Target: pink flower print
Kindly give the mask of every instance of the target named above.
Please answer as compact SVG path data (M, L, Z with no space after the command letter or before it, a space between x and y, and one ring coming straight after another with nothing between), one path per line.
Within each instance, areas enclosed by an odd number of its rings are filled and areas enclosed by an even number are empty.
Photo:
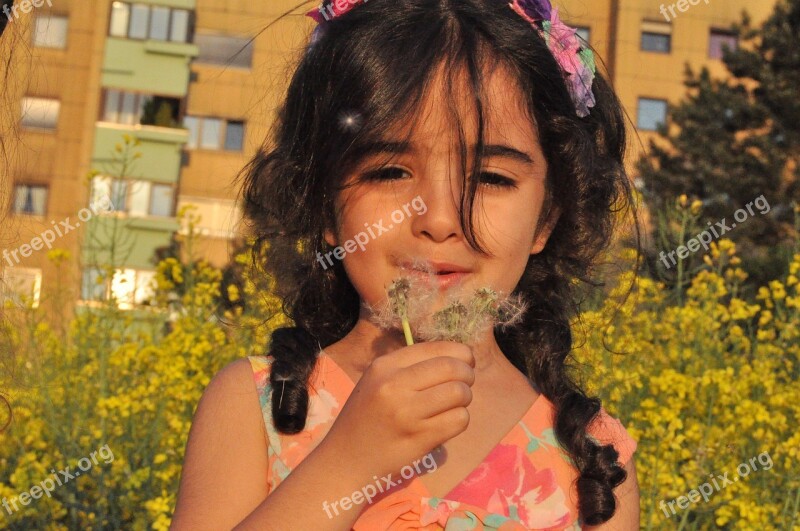
M549 468L540 470L536 469L522 448L514 445L502 444L495 447L479 467L447 495L448 499L480 507L485 507L488 512L507 516L517 519L529 528L542 529L557 529L569 523L571 517L565 494L557 483L555 473Z

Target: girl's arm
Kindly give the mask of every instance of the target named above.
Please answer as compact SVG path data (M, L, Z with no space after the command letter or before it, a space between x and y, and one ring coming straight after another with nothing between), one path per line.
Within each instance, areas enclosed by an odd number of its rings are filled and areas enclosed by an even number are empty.
M267 497L268 455L261 411L249 360L243 359L231 363L213 378L199 403L189 435L177 502L171 530L270 529L285 531L314 529L349 530L363 507L358 505L329 518L323 508L323 502L331 503L351 494L370 481L370 477L360 480L361 474L347 463L321 444Z
M613 517L608 521L603 524L596 526L586 526L587 531L632 531L640 529L640 500L639 489L634 460L632 455L630 459L624 467L628 475L625 481L615 489L618 503L617 509Z

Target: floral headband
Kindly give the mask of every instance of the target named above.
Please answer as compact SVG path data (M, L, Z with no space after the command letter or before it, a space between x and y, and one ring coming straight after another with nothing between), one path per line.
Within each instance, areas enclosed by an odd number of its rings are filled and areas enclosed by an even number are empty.
M589 115L589 109L595 106L596 101L592 89L592 84L595 77L596 69L593 51L583 46L575 28L568 27L559 19L557 9L553 8L549 0L512 0L508 5L539 32L564 73L565 79L578 116L585 117ZM345 14L358 5L365 3L369 0L329 0L307 14L319 24L312 35L312 45L320 38L324 23Z

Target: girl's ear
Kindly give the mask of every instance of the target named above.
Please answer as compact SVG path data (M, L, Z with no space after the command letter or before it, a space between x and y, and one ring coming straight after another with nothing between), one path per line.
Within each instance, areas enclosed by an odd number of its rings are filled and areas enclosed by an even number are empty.
M549 215L542 226L537 230L530 254L537 254L543 250L560 216L561 211L560 207L556 206L550 210Z

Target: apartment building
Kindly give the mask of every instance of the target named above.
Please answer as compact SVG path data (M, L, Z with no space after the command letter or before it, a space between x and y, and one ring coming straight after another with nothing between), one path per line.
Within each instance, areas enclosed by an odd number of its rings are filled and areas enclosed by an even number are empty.
M776 0L756 2L741 0L563 0L554 4L561 5L561 18L581 28L605 65L616 90L643 146L647 146L658 125L665 122L670 105L678 102L685 95L684 68L687 63L696 71L706 65L714 76L722 76L726 73L721 59L724 46L734 47L738 45L731 30L733 25L741 21L741 14L746 9L755 24L761 23L772 11ZM633 138L628 159L632 163L644 153L637 139Z
M265 138L294 60L302 49L313 23L303 15L309 4L265 30L268 24L298 4L295 0L244 1L240 0L53 0L19 13L12 23L30 48L15 55L12 99L18 102L20 141L7 167L13 187L4 233L0 269L6 288L37 299L63 285L80 286L74 295L85 305L113 294L125 308L147 301L157 253L166 250L179 229L176 212L190 203L201 217L197 255L221 267L238 244L240 215L235 177ZM769 15L775 0L755 3L744 0L682 0L667 3L654 0L556 0L561 14L598 52L644 145L683 93L684 64L722 74L722 47L737 45L730 29L746 8L756 23ZM75 257L57 268L47 257L48 246L66 249ZM116 273L104 283L98 281L109 268ZM631 161L641 153L634 141ZM97 209L106 199L114 207Z
M235 177L265 137L286 78L285 68L293 51L302 50L308 24L301 14L288 17L268 30L261 31L285 10L277 2L249 3L218 0L56 0L19 14L15 29L31 47L15 55L15 72L20 130L17 152L7 166L13 189L5 234L12 240L0 257L6 298L30 297L35 301L62 286L79 286L74 295L85 305L113 295L123 308L133 307L148 300L157 254L166 252L179 228L177 211L190 203L200 217L197 256L222 267L239 241L239 214ZM66 249L74 259L63 261L58 269L48 257L49 248Z

